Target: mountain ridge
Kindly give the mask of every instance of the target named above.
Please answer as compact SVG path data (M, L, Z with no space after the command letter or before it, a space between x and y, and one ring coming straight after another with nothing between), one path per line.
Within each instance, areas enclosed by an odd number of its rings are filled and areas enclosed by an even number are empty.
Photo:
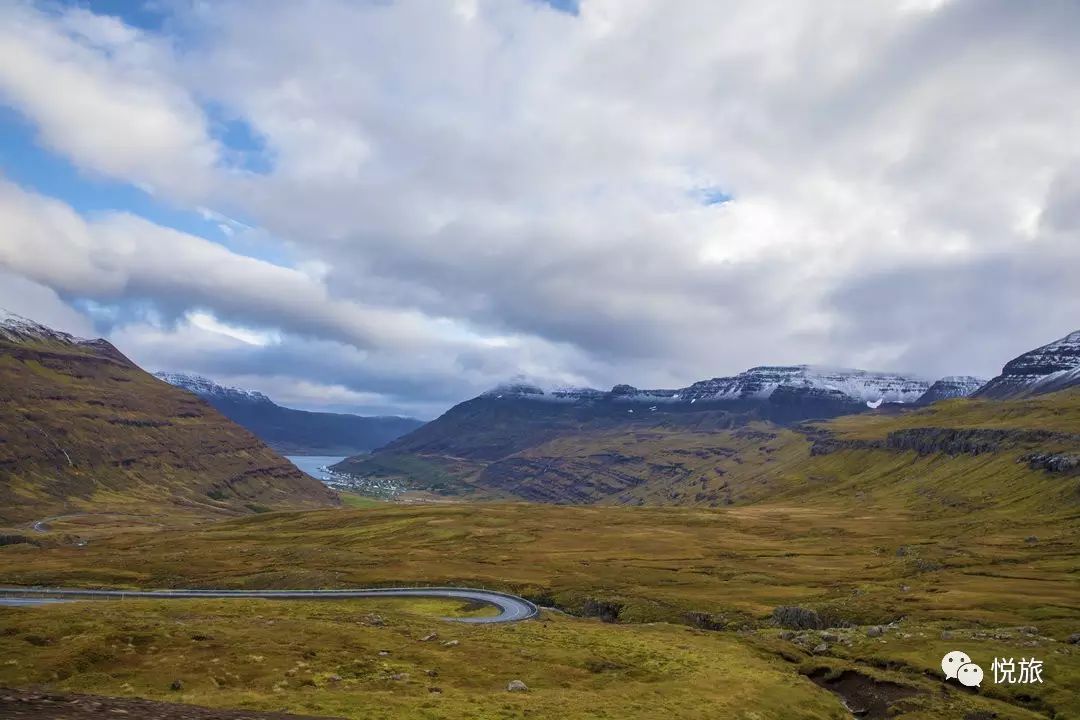
M946 376L936 380L916 402L920 405L926 405L943 400L961 397L969 397L986 384L986 379L973 376Z
M990 381L977 392L974 396L993 399L1004 399L1046 393L1080 385L1080 329L1047 344L1024 353L1009 361L1003 366L1002 373Z
M335 494L272 451L248 431L228 420L204 401L153 378L106 341L79 338L7 312L0 323L0 522L18 522L62 513L103 512L159 513L170 517L252 513L273 508L327 507L339 502Z
M281 406L261 392L221 385L206 377L190 373L156 372L155 377L202 398L227 417L249 430L280 452L293 455L350 455L374 450L421 426L423 422L413 418L394 416L360 416L351 414L307 411Z
M970 376L946 376L931 384L892 373L825 369L803 366L761 366L727 378L715 378L672 390L643 390L620 384L607 391L583 388L545 390L529 383L505 384L453 407L441 417L366 457L350 457L333 468L358 479L360 489L367 478L438 492L556 502L640 502L725 504L755 499L777 487L778 477L769 467L780 460L797 464L840 447L852 452L871 450L900 453L912 450L951 454L959 447L991 452L1002 446L997 432L964 434L963 427L906 427L903 418L925 417L928 410L961 402L982 392L983 380ZM905 429L888 438L865 442L855 439L817 438L816 423L849 420L872 427L878 422L896 423ZM1071 467L1072 454L1060 457L1056 447L1048 448L1026 428L1001 430L1012 441L1027 443L1036 463ZM1080 365L1080 333L1042 348L1040 368L1062 375L1074 349ZM996 403L982 399L971 415L983 424Z
M790 366L759 366L734 376L705 380L680 389L639 389L629 385L615 385L609 392L590 388L558 388L550 390L525 382L503 384L449 409L444 415L366 456L349 457L333 467L336 471L356 476L406 482L419 476L428 486L460 488L462 484L497 477L500 487L515 484L516 470L530 465L519 455L571 435L599 435L671 433L709 434L761 423L782 427L800 422L871 411L882 405L912 408L931 383L892 373L817 368L809 365Z
M481 397L515 396L566 402L599 400L606 398L629 402L689 404L751 399L766 399L782 388L798 388L839 393L855 402L883 402L913 403L930 388L929 382L894 373L809 365L757 366L732 376L723 376L699 381L679 389L642 389L626 384L617 384L609 391L586 387L580 388L571 387L547 389L528 382L505 383L483 393Z

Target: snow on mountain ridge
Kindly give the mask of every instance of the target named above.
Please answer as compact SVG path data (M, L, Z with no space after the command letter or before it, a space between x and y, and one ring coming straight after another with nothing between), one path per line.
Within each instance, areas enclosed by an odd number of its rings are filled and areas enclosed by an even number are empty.
M913 402L929 388L929 383L893 373L874 372L856 369L832 368L807 365L791 366L758 366L732 377L723 377L695 383L680 393L700 399L762 399L770 397L779 387L791 387L835 391L860 402Z
M72 345L92 344L96 341L75 336L49 327L25 317L9 311L0 307L0 338L13 342L17 342L29 340L50 340Z
M223 386L203 376L193 374L166 372L155 372L154 376L170 384L202 397L228 397L232 399L250 402L271 402L269 398L262 393L234 387Z
M514 383L501 385L482 395L492 397L518 397L538 400L561 401L593 400L604 397L621 402L637 402L660 403L767 399L780 387L837 393L859 403L884 402L913 403L929 389L930 383L896 374L850 369L825 368L807 365L792 366L758 366L731 377L721 377L700 381L682 389L641 389L628 385L616 385L608 392L587 388L566 388L547 391L533 383Z
M1050 392L1080 384L1080 331L1075 331L1059 339L1018 356L1004 365L1002 372L977 392L976 396L1000 399L1028 394Z
M969 396L976 392L988 382L984 379L972 376L945 376L934 382L926 392L917 402L921 405L927 405L942 400Z

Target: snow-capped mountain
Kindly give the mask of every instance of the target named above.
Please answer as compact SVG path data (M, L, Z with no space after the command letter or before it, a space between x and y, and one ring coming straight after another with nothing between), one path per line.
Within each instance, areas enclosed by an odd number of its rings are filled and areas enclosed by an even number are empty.
M918 404L927 405L942 400L961 397L968 397L988 382L981 378L970 376L946 376L934 382L926 392L918 400Z
M768 399L780 388L837 392L853 400L868 403L883 402L898 403L912 403L929 389L929 383L892 373L873 372L855 369L831 369L801 365L797 366L770 366L756 367L730 378L717 378L696 383L678 393L683 398L703 400L739 399Z
M569 402L586 402L602 400L654 404L658 403L684 405L740 401L767 400L780 390L788 397L801 394L876 407L882 403L914 403L931 388L928 382L892 373L883 373L852 369L830 369L804 365L793 366L765 366L752 368L737 375L700 381L682 389L639 389L629 385L617 385L607 392L590 388L566 388L547 391L533 384L521 383L502 385L484 394L488 398L517 398Z
M130 360L124 356L109 342L100 338L93 339L81 338L65 332L57 330L22 316L0 308L0 340L16 343L33 342L49 342L72 346L82 346L123 363L131 364Z
M88 342L87 340L53 329L0 307L0 338L13 342L21 342L33 340L59 342L70 345L76 345Z
M227 417L243 426L277 450L285 454L338 456L368 451L381 446L424 424L416 419L390 416L365 417L356 415L307 411L282 407L260 392L224 386L202 376L183 373L157 372L156 377L202 398Z
M260 403L271 403L270 399L262 393L233 387L223 386L203 376L184 373L158 372L153 374L165 382L207 399L218 398L226 399L237 402Z
M1023 354L1005 364L1001 374L982 387L974 396L986 398L998 399L1050 392L1080 385L1080 331L1076 331L1058 340Z

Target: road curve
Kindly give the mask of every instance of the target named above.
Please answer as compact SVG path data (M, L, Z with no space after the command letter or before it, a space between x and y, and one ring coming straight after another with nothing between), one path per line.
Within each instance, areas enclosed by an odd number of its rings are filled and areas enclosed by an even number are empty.
M139 591L69 589L34 587L0 587L0 605L31 605L68 600L89 599L215 599L237 598L290 600L351 599L382 597L454 598L490 604L501 610L498 615L483 617L441 618L446 621L479 624L516 622L535 617L538 613L537 606L525 599L509 594L488 590L448 587L402 588L368 588L333 590L196 590L190 589Z

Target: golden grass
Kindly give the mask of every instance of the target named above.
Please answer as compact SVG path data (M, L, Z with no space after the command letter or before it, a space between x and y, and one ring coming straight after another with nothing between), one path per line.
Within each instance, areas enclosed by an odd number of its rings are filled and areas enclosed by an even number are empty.
M812 658L788 643L783 657L771 648L782 644L771 630L754 636L709 632L671 625L611 625L552 614L518 625L476 626L439 623L424 612L446 613L446 607L405 608L370 601L299 603L235 600L166 602L152 601L103 602L66 604L34 609L0 609L0 685L46 685L53 689L169 700L218 707L277 710L355 718L655 718L833 718L849 717L837 698L803 677L813 667L855 668L849 657ZM976 709L996 712L998 718L1036 718L1009 698L983 699L952 689L922 673L933 660L910 650L910 645L894 637L869 649L857 644L839 651L849 656L878 654L892 642L909 666L894 670L862 668L868 676L900 682L918 693L897 710L905 717L957 717ZM507 693L506 685L515 678L528 684L528 693Z

